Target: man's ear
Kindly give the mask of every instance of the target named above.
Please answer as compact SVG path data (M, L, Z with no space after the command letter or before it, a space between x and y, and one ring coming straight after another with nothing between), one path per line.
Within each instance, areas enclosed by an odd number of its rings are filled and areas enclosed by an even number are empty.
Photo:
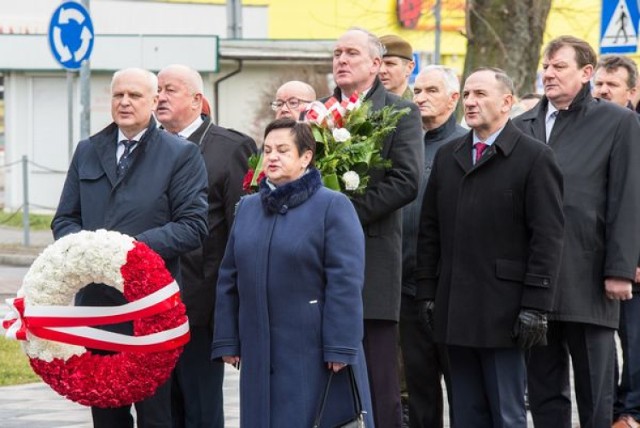
M412 73L415 67L415 62L413 61L408 61L407 64L405 72L405 77L408 78Z
M203 96L201 93L197 93L193 95L192 106L193 107L199 109L201 109L202 108Z

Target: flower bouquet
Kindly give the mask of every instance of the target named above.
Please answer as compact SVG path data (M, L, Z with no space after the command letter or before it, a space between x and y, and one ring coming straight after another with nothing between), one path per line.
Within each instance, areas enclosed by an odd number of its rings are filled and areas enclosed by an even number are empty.
M382 157L381 152L384 140L396 127L401 117L409 113L409 108L399 109L394 106L387 106L374 112L370 101L363 102L359 94L355 93L348 99L340 103L333 96L324 103L317 101L311 103L306 114L306 120L311 126L317 144L316 148L315 163L322 176L323 182L326 187L342 192L350 196L364 193L368 184L371 170L379 168L385 169L391 167L391 161Z
M258 154L254 154L250 156L248 160L248 164L249 168L243 179L243 189L245 193L250 194L256 192L258 188L260 181L265 178L265 174L262 168L262 163L263 159L262 152Z

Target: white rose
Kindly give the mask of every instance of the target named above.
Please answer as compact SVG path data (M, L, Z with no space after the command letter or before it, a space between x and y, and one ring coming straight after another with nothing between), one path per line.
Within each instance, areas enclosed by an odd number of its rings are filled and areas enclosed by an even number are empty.
M337 128L333 129L332 134L334 138L337 142L346 142L351 136L348 130L344 128Z
M344 181L345 185L345 189L349 191L353 191L357 189L359 187L360 183L360 179L358 174L354 171L348 171L343 174L342 179Z

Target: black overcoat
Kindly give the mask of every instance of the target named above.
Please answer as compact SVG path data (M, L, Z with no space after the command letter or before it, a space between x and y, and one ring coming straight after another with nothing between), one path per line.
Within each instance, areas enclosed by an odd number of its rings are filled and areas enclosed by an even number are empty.
M416 278L418 284L417 299L435 299L435 339L446 344L475 347L505 347L516 346L511 334L520 308L550 311L562 245L563 224L562 201L562 177L552 151L545 145L523 134L509 120L494 143L476 165L472 164L472 132L441 147L436 156L423 201L418 241Z
M248 169L248 157L256 151L255 142L248 136L237 131L223 128L212 123L210 117L205 117L201 126L190 135L188 140L198 145L206 166L208 181L208 234L201 247L181 256L180 260L183 282L182 295L191 326L208 326L213 322L212 313L215 306L215 284L217 284L218 272L234 217L236 205L244 193L242 183L244 177Z
M382 150L382 156L392 161L392 167L384 171L379 170L372 173L366 192L362 195L353 197L352 201L364 230L365 236L365 256L364 319L373 319L398 321L400 308L402 256L402 215L401 208L416 198L422 174L424 153L420 115L416 105L386 91L377 77L372 87L367 93L365 100L371 100L373 110L379 110L386 106L395 105L398 109L409 108L411 112L401 118L395 130L385 139ZM335 93L337 100L342 98L338 87Z
M567 110L560 110L549 139L549 145L553 150L564 177L565 189L563 202L566 221L563 256L558 280L560 285L554 301L552 319L592 324L618 328L619 302L606 298L604 282L605 277L618 277L633 280L640 250L640 127L634 112L603 100L592 98L588 83L576 97ZM533 109L516 118L513 123L526 133L540 140L545 141L545 115L549 101L545 98Z

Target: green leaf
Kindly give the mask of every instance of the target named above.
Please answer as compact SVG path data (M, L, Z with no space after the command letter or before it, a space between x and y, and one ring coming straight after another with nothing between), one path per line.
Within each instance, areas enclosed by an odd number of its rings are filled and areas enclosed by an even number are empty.
M340 187L338 179L338 176L335 174L329 174L327 175L322 177L323 184L328 188L336 191L340 191Z

